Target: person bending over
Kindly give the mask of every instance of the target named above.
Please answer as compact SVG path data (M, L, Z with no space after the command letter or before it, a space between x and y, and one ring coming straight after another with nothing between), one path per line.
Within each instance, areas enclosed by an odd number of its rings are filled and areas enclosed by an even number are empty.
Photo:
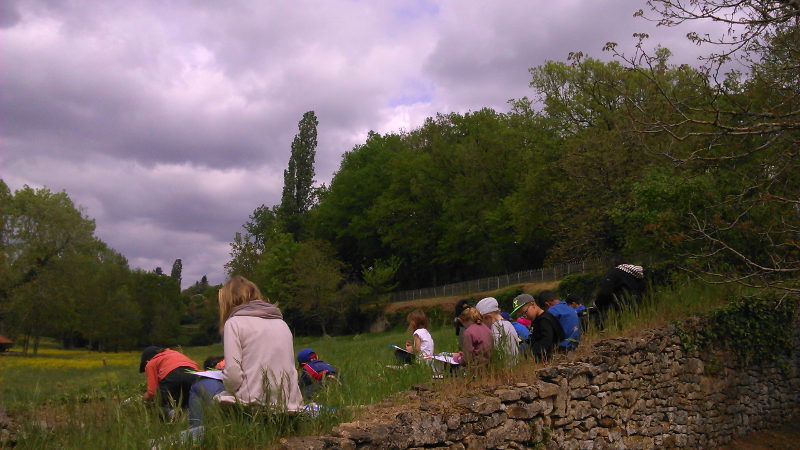
M198 377L187 372L199 370L197 364L192 360L181 353L171 349L154 346L149 346L143 351L138 372L146 374L147 382L147 390L143 397L147 401L153 401L158 393L160 404L166 413L174 406L186 408L188 404L191 387Z

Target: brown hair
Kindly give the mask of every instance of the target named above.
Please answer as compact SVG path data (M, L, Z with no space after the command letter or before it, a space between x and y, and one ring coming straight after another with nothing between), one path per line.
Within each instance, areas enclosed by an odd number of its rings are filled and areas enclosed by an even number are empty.
M429 328L429 322L423 310L417 309L407 314L407 321L409 325L409 331L415 331L418 329L425 328Z
M235 275L225 283L225 285L219 290L218 299L220 317L219 328L221 334L224 329L224 325L226 321L235 307L248 303L254 300L259 300L263 298L258 288L254 283L239 275Z
M472 306L467 306L461 313L458 317L461 321L469 321L473 323L480 324L483 322L483 316L476 308Z

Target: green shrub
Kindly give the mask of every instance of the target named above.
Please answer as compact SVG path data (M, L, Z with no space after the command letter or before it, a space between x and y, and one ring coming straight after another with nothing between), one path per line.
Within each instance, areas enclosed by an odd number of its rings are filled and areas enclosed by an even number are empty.
M563 278L557 289L558 294L562 299L571 294L577 295L584 303L589 303L595 291L604 278L604 273L598 272L590 272L586 273L569 275Z
M645 271L646 277L651 286L663 286L671 284L680 272L677 261L661 261L645 267Z
M514 288L507 290L503 291L496 294L494 296L498 301L499 306L501 311L511 312L513 308L513 299L517 296L523 293L522 288Z
M720 350L727 351L736 356L736 361L741 367L768 362L781 362L789 351L794 348L794 325L797 314L798 300L793 297L781 297L772 293L755 296L743 296L722 307L712 311L703 316L695 329L688 332L678 327L678 331L684 348L688 351L701 351Z
M443 310L440 306L422 307L423 308L413 307L405 308L386 315L386 318L389 324L390 329L399 330L405 330L407 326L406 316L412 311L416 309L422 309L428 319L431 328L438 328L442 326L448 326L452 324L452 312Z

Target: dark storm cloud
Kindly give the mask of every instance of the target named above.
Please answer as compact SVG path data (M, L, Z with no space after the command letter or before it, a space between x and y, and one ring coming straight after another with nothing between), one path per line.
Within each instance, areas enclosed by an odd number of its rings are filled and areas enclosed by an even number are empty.
M562 0L558 2L484 1L295 1L291 2L209 1L134 2L117 0L90 3L29 0L0 2L0 113L0 174L13 189L28 184L66 191L98 222L97 234L139 267L169 269L175 258L183 259L185 284L207 273L213 283L222 281L224 263L228 258L228 242L255 207L279 202L283 174L298 121L305 111L314 110L319 118L316 180L329 183L343 153L363 141L369 129L384 132L412 129L437 112L476 110L486 106L505 111L507 99L531 96L529 68L551 60L564 60L569 51L580 50L608 60L599 50L607 40L632 49L634 31L646 31L675 51L677 62L690 62L699 51L686 42L683 31L656 34L651 24L631 17L639 2Z

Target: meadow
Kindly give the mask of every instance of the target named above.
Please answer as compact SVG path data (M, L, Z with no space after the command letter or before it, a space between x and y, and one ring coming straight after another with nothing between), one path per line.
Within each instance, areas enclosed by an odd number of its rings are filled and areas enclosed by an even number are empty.
M162 421L155 412L140 400L145 388L144 376L138 373L139 352L104 353L58 349L54 342L46 342L35 357L0 355L0 403L13 421L16 448L146 448L152 439L175 435L187 427L184 417L170 423ZM399 327L389 332L335 337L295 338L295 350L310 346L342 373L341 384L331 386L320 394L316 401L330 407L315 418L287 420L273 417L253 417L246 414L212 412L208 419L205 448L257 447L266 445L283 436L324 432L336 424L365 414L365 405L375 404L418 383L427 383L443 393L461 391L482 380L466 382L461 379L432 380L430 370L422 365L399 370L386 367L395 363L390 344L402 345L411 335ZM604 332L590 329L576 355L588 352L595 341L660 325L695 312L707 311L725 303L742 290L731 285L713 286L690 282L684 282L660 290L644 299L641 305L611 317ZM452 326L440 323L431 327L437 351L456 351L456 339ZM190 347L179 349L199 363L208 356L222 354L221 344L204 347ZM516 377L531 373L532 361L522 361L518 367L508 370L502 375Z

